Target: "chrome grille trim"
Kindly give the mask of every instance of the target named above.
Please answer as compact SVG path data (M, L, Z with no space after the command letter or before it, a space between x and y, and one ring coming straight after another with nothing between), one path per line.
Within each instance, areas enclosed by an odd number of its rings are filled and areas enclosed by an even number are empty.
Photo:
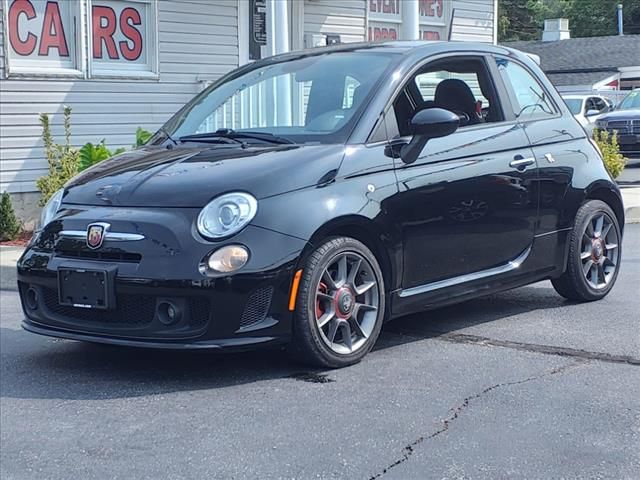
M137 241L145 239L144 235L131 233L125 233L108 231L105 235L105 240L110 241ZM88 232L81 230L64 230L59 232L59 236L65 237L78 238L86 238Z

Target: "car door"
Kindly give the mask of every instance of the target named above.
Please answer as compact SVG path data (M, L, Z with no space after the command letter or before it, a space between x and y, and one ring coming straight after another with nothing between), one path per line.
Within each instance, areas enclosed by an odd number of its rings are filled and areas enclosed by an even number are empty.
M511 98L511 105L520 125L528 138L538 165L540 198L539 222L536 228L536 235L542 235L571 227L572 218L564 214L567 196L571 194L571 188L574 171L588 161L590 157L583 151L586 140L585 132L565 108L565 115L560 108L560 97L551 95L552 85L542 75L538 76L527 66L512 58L496 56L496 63L502 79Z
M463 79L475 88L478 108L485 120L473 125L463 126L449 136L430 140L414 163L408 165L396 158L398 192L387 207L401 234L403 248L403 291L405 295L424 292L443 286L449 281L453 284L462 282L465 275L489 270L523 257L532 244L537 213L536 166L525 134L503 103L508 101L506 94L492 79L498 70L491 69L487 57L466 55L450 68L464 70L466 61L475 70L476 80L472 73L443 72L442 77ZM420 73L408 81L396 102L414 94ZM390 136L403 135L404 118L390 121ZM389 116L402 116L406 107L390 109ZM428 97L412 102L418 103L422 100L427 109L435 104ZM485 93L479 92L479 83L483 83ZM438 69L427 64L422 70ZM436 70L435 81L440 72ZM413 110L421 109L418 104Z

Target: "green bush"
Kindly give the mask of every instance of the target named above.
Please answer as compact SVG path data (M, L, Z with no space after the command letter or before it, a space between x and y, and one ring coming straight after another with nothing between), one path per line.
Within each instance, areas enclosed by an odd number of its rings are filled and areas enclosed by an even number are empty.
M134 147L136 148L141 146L147 143L147 142L153 135L153 133L146 130L141 127L138 127L136 131L136 142Z
M1 194L0 203L0 241L14 240L22 230L21 225L14 212L9 193L5 192Z
M611 176L615 179L622 173L627 161L620 152L619 146L616 133L611 134L608 132L603 130L595 129L593 133L593 137L602 154L605 166Z
M49 116L46 114L40 114L40 121L43 131L42 136L45 148L49 171L47 175L37 179L36 184L42 195L39 205L44 206L51 196L58 190L63 187L65 183L79 172L79 151L71 146L71 107L65 106L63 111L64 121L65 143L61 144L55 143L51 134L51 130Z
M104 139L97 144L89 142L78 149L71 146L71 107L65 106L63 111L65 139L65 144L56 144L52 136L49 116L45 114L40 114L40 121L43 130L42 134L49 170L47 175L39 178L35 183L42 194L39 204L44 206L51 196L58 190L63 187L65 183L78 173L112 156L125 152L126 148L121 148L111 151L105 144ZM153 134L139 126L136 131L136 141L135 148L145 144Z
M79 171L84 170L110 157L124 152L126 149L122 147L117 149L113 152L106 147L104 138L101 142L96 145L90 142L86 143L79 151Z

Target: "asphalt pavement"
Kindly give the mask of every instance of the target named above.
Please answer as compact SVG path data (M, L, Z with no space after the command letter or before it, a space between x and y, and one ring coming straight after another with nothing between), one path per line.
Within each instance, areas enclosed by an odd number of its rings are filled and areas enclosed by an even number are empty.
M561 299L546 282L387 323L375 350L362 363L342 370L314 371L290 363L281 351L264 351L241 354L221 354L116 348L41 337L20 329L21 316L16 291L0 291L0 479L188 478L239 479L247 478L444 479L557 479L640 479L640 225L626 225L620 276L612 293L599 303L577 304Z

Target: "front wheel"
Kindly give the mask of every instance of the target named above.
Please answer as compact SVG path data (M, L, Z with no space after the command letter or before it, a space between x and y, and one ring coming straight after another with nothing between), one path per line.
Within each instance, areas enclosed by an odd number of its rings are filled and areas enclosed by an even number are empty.
M310 255L305 265L299 287L294 318L293 337L289 349L295 359L319 367L338 368L357 363L371 350L379 335L385 312L384 280L377 260L370 250L360 242L350 237L336 237L327 240Z
M617 218L609 206L604 202L597 200L591 200L582 205L578 211L575 219L574 226L569 238L570 244L566 271L562 276L552 280L552 284L558 293L568 299L579 301L591 301L598 300L607 295L612 288L617 278L621 256L621 233Z

